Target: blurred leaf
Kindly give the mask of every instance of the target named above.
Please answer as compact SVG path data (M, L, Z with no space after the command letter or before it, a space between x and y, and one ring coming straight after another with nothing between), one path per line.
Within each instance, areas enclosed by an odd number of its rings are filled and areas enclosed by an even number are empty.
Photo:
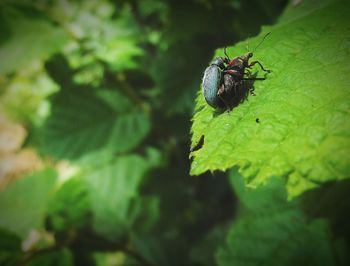
M148 133L150 126L149 120L145 113L135 107L121 94L115 91L99 91L98 95L92 90L88 88L73 88L62 90L52 98L52 106L51 115L47 120L43 127L38 130L38 138L40 138L41 151L57 158L76 159L87 153L101 149L109 150L113 152L125 152L137 146Z
M90 201L86 185L80 178L74 177L64 183L60 189L56 192L49 205L48 216L49 216L51 225L55 231L59 231L76 229L81 229L90 223Z
M13 234L2 229L0 229L0 264L4 266L12 266L17 265L18 262L21 257L22 254L21 249L21 241L19 237L14 234Z
M337 258L338 254L334 253L331 238L327 224L325 220L316 220L310 223L307 222L302 212L299 208L297 202L291 201L287 202L287 194L284 188L284 182L280 179L272 178L267 184L252 191L244 191L240 188L239 196L243 209L239 218L232 226L227 238L227 245L219 250L217 254L218 265L222 266L231 265L337 265ZM231 181L235 183L238 176L232 174Z
M298 19L293 21L265 29L259 37L250 40L251 47L255 47L267 30L272 32L257 52L256 59L274 71L267 76L267 80L255 83L256 97L249 96L247 100L229 112L218 113L205 103L202 93L198 96L196 110L193 120L192 133L192 147L204 134L205 140L203 148L193 153L194 159L191 170L191 175L197 175L208 170L224 170L233 166L239 166L242 174L252 187L265 183L271 176L289 176L287 187L289 197L294 197L309 189L331 180L340 180L350 176L350 170L347 158L350 151L349 107L350 94L347 88L350 81L348 73L350 69L348 62L349 56L350 29L347 16L350 11L350 3L343 1L335 1L321 8L316 8ZM245 43L240 43L233 48L238 54L245 54ZM325 69L324 64L325 57L334 67ZM223 50L218 50L217 55L223 55ZM261 123L255 122L258 117ZM261 70L257 76L262 76ZM329 79L333 76L337 79Z
M219 225L215 227L211 230L200 240L199 244L192 249L191 254L191 260L201 265L205 265L210 266L215 265L215 252L219 246L223 245L229 228L227 224Z
M4 8L0 14L7 23L11 38L10 38L0 46L0 58L1 62L0 67L0 74L7 74L13 72L18 69L35 60L48 58L47 57L51 54L57 51L63 47L63 45L67 43L68 39L67 35L63 29L55 26L47 20L40 18L30 18L17 10L9 7L10 8Z
M130 10L121 4L115 9L110 1L103 1L83 1L79 2L75 1L65 2L65 5L59 5L53 11L57 20L60 20L62 24L67 24L68 29L75 37L76 43L67 48L64 52L68 59L73 69L78 69L74 79L80 83L93 82L91 74L95 77L95 81L103 78L103 67L107 65L100 65L99 61L105 62L112 71L120 71L139 67L136 59L144 54L144 50L139 47L140 34L131 16Z
M116 266L116 265L120 266L125 265L124 263L126 259L126 255L122 252L118 252L120 251L116 252L95 252L93 255L95 261L95 265L98 266Z
M23 238L27 236L28 232L32 229L38 228L42 225L47 207L47 203L52 191L56 178L56 174L54 170L50 169L46 169L42 171L23 178L16 181L12 184L6 187L6 189L0 193L0 209L1 215L0 222L0 226L7 230L15 233Z
M165 232L169 231L178 233L192 221L193 217L193 205L195 205L194 198L194 187L189 185L188 176L184 175L185 170L180 167L174 169L172 168L166 167L163 169L152 171L150 175L150 180L146 185L146 191L152 194L158 195L160 202L160 221L157 227L158 231Z
M184 239L175 238L169 239L159 236L146 236L142 237L138 235L139 236L133 236L132 241L133 245L135 246L135 250L144 258L149 261L151 265L174 266L183 265L189 265L186 257L188 250L186 250L186 244ZM130 259L131 262L135 262L134 260Z
M120 71L125 69L129 69L137 67L137 63L132 58L143 55L143 50L136 46L136 42L137 38L126 31L121 29L117 31L114 29L118 29L118 24L115 25L110 25L110 29L105 29L108 31L114 30L113 33L109 31L109 35L105 42L105 43L96 42L95 46L97 58L109 64L111 69L115 71Z
M350 228L349 224L350 216L350 197L349 193L350 189L350 179L345 179L345 180L329 182L322 186L322 187L305 192L302 196L303 209L305 213L307 213L308 217L315 219L316 218L328 218L331 224L333 233L335 236L347 238L346 239L350 245Z
M97 63L93 63L95 64L89 64L78 69L78 70L75 74L73 79L76 84L90 84L93 86L98 86L103 78L104 74L104 69L101 64Z
M32 266L44 266L42 265L52 266L56 265L63 266L73 266L73 258L72 254L70 250L66 248L64 248L64 249L47 253L45 253L41 255L36 257L27 264L25 265Z
M138 191L145 174L152 165L148 160L137 155L127 155L117 158L109 164L93 169L86 174L86 181L88 186L93 215L93 226L96 232L109 239L114 240L118 239L126 234L131 228L136 220L139 219L143 211L147 211L148 221L153 220L158 216L157 203L154 199L148 199L140 197Z
M42 61L35 61L22 68L9 78L0 100L0 104L4 107L4 110L17 120L21 121L27 124L34 124L38 125L41 124L48 114L48 105L46 98L51 94L55 92L59 89L57 85L51 79L44 70Z

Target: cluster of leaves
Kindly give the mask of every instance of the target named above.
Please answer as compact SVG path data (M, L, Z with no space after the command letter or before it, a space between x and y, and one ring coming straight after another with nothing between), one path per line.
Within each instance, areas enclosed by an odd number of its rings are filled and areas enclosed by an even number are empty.
M266 160L267 150L274 152L273 139L256 138L256 142L265 147L247 159L250 149L244 140L252 126L243 127L243 111L249 109L253 117L259 108L267 108L266 104L260 106L257 99L241 104L234 112L213 117L210 109L198 98L192 131L194 143L204 134L204 147L195 153L191 171L195 174L204 173L198 178L189 178L188 135L195 95L201 81L202 74L215 49L259 33L260 25L274 22L284 6L285 1L218 1L177 1L173 0L117 1L9 1L0 2L0 86L4 88L1 93L0 107L15 119L26 125L30 133L25 145L34 147L42 157L45 167L8 185L0 194L0 265L229 265L302 263L317 264L321 261L333 266L347 261L343 253L344 244L341 240L333 241L332 236L342 236L346 233L344 216L346 204L333 211L329 204L323 211L312 211L313 203L321 197L323 187L299 201L287 202L284 182L269 177L289 175L297 181L296 173L318 184L317 174L330 168L317 168L317 172L310 174L312 161L290 154L294 161L287 165L279 154ZM280 87L282 80L286 91L296 86L297 79L275 75L290 58L301 53L305 43L331 31L333 38L324 37L318 45L327 53L339 35L344 36L342 49L347 50L344 17L339 16L340 28L336 21L323 28L321 18L338 10L341 4L324 2L316 6L305 1L297 8L289 7L276 27L276 35L267 46L283 39L283 32L292 32L297 46L280 41L277 54L267 50L262 62L272 62L276 82L265 86ZM346 90L340 91L346 83L346 67L326 70L342 76L332 98L324 96L331 86L331 80L324 79L326 90L307 90L302 86L298 91L326 98L314 108L327 108L327 103L341 99L334 119L311 117L313 122L328 121L338 129L328 133L342 138L346 129L341 114L346 115ZM347 166L337 157L347 152L346 142L331 140L326 146L312 152L320 154L332 153L335 167L324 174L324 181L342 179ZM240 175L234 170L229 178L224 174L209 175L206 170L226 169L238 164L245 179L253 180L261 169L258 185L270 178L271 183L251 191L245 191ZM276 109L280 116L275 121L285 120L294 125L294 117L279 109L280 93L273 93L260 101L270 103L269 110L259 110L268 116ZM299 94L290 104L303 111L310 98ZM234 135L226 141L232 146L240 142L239 150L229 153L220 136ZM334 199L346 199L346 193L339 193L338 186L325 194ZM345 59L330 52L334 64L342 64ZM239 197L240 207L236 222L232 225L237 203L235 193ZM331 235L325 219L313 220L315 216L331 217ZM317 30L304 36L304 25L312 26ZM288 182L287 191L290 196L300 195L303 190L293 193ZM306 64L317 55L317 51L304 57ZM276 138L285 139L286 125ZM263 136L273 138L271 131L261 130ZM288 49L284 61L276 58ZM296 154L313 157L303 149ZM242 44L233 48L239 53L244 49ZM301 135L293 135L288 147ZM336 171L340 174L331 178L328 173ZM229 130L236 127L243 131L233 133ZM312 124L310 134L319 128ZM324 251L320 257L313 250ZM276 254L281 245L285 246L284 250ZM280 125L272 121L269 128ZM307 213L314 214L310 223ZM301 111L295 119L305 116ZM312 87L312 79L305 86ZM270 168L276 164L279 171ZM321 73L315 80L326 76ZM215 135L209 130L216 127Z

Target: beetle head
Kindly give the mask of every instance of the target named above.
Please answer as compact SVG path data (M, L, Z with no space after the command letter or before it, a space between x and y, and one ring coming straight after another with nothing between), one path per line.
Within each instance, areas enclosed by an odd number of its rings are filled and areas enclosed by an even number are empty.
M248 53L240 57L245 63L246 64L248 64L249 59L253 56L253 53L251 52Z
M226 62L226 58L220 57L216 58L211 62L211 65L215 65L222 69L225 68L224 62L225 64Z

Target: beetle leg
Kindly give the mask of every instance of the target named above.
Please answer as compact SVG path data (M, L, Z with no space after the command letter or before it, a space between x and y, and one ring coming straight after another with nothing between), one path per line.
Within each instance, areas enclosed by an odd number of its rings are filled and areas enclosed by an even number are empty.
M246 70L245 75L251 76L251 71L250 70L246 68L245 70L245 72Z
M261 68L262 70L268 73L272 72L270 71L272 70L268 70L264 68L262 64L258 61L254 61L249 64L249 68L255 65L256 64L258 64Z
M248 77L250 78L242 78L242 80L249 80L253 81L260 80L265 80L265 78L260 78L250 77L252 78Z
M224 92L224 85L221 85L219 89L218 90L217 94L218 96L222 96L222 95Z
M226 100L224 96L225 90L224 85L222 84L219 89L217 93L217 96L221 99L228 111L230 110L230 106L228 102Z

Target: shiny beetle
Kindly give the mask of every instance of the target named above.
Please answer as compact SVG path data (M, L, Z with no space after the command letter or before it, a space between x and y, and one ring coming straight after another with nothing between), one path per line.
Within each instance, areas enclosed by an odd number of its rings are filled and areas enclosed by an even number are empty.
M222 100L220 99L220 95L219 90L222 85L223 80L222 73L225 69L225 62L227 65L228 61L227 58L219 57L212 61L209 67L207 67L204 73L202 85L204 96L207 103L211 106L215 108L220 107L222 107Z
M229 110L231 109L231 103L232 97L235 97L237 89L239 89L242 85L244 80L249 80L253 81L258 80L263 80L266 78L260 78L252 77L249 69L256 64L258 64L264 72L270 73L271 71L264 68L262 64L258 61L254 61L249 64L249 60L253 55L252 51L245 55L239 56L231 60L227 54L225 46L224 51L225 57L219 57L214 59L211 63L209 67L207 67L204 73L202 85L204 97L207 103L214 108L225 108ZM258 44L254 50L255 51L270 33L267 33L264 37L262 41Z

